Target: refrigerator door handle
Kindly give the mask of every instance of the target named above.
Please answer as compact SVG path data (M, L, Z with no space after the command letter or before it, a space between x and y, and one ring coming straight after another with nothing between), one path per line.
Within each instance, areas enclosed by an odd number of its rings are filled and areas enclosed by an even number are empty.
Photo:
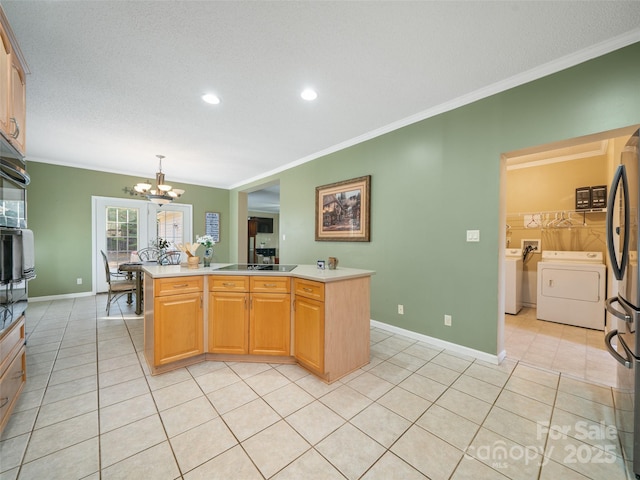
M620 302L618 296L609 298L605 302L605 307L606 311L614 316L619 319L624 321L628 323L633 323L633 314L624 304ZM622 308L625 311L623 312L613 307L613 303L618 303Z
M611 330L606 334L605 339L605 344L610 354L620 363L627 368L631 369L633 365L633 356L628 347L625 343L622 338L619 337L619 341L623 348L626 354L626 358L620 355L611 344L612 339L614 336L618 336L618 330Z
M612 183L607 204L606 223L606 235L609 258L611 259L611 265L615 278L619 281L623 279L628 260L627 258L629 247L629 210L628 183L625 165L619 165L616 170ZM614 242L613 219L614 207L618 189L619 183L622 183L622 197L624 212L624 222L623 243L621 257L619 263L616 255ZM619 229L616 233L619 233Z

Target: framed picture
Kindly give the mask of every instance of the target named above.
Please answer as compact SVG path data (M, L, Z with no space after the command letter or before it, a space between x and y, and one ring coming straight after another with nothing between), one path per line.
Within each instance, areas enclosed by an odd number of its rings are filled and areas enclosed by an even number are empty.
M220 213L216 212L205 212L205 234L211 236L216 243L220 243Z
M361 241L366 242L370 241L370 191L371 175L316 187L315 236L315 241Z

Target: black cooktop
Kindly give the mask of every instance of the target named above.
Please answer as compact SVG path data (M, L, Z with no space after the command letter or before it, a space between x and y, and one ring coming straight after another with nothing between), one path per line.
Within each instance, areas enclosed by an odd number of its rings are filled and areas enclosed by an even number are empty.
M217 269L217 270L236 271L269 271L290 272L298 266L296 265L272 264L234 264L223 267Z

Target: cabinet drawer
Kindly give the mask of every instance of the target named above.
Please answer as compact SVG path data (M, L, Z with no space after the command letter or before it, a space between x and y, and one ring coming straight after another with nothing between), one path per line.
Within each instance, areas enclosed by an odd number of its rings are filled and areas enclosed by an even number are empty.
M156 296L174 295L179 294L201 292L203 289L203 276L186 276L184 277L160 278L154 280L155 297Z
M212 275L208 277L209 283L209 291L214 291L241 292L245 292L249 291L249 276L224 276Z
M13 406L17 400L17 396L23 384L26 380L26 350L23 346L19 353L15 356L5 372L0 379L0 427L5 425Z
M250 279L250 288L251 292L278 293L290 293L290 277L268 276L252 276Z
M318 282L296 278L294 284L294 294L317 300L324 301L324 283Z
M17 321L3 337L0 341L0 375L2 375L14 357L17 351L24 345L25 337L24 316L21 319Z

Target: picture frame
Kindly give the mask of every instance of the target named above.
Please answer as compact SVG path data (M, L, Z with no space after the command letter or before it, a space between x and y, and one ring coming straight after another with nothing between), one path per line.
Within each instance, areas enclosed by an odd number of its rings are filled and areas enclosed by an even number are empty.
M219 243L220 241L220 212L205 212L205 234L212 237L214 242Z
M371 176L367 175L343 181L316 187L315 230L315 241L329 241L370 242L370 192Z

